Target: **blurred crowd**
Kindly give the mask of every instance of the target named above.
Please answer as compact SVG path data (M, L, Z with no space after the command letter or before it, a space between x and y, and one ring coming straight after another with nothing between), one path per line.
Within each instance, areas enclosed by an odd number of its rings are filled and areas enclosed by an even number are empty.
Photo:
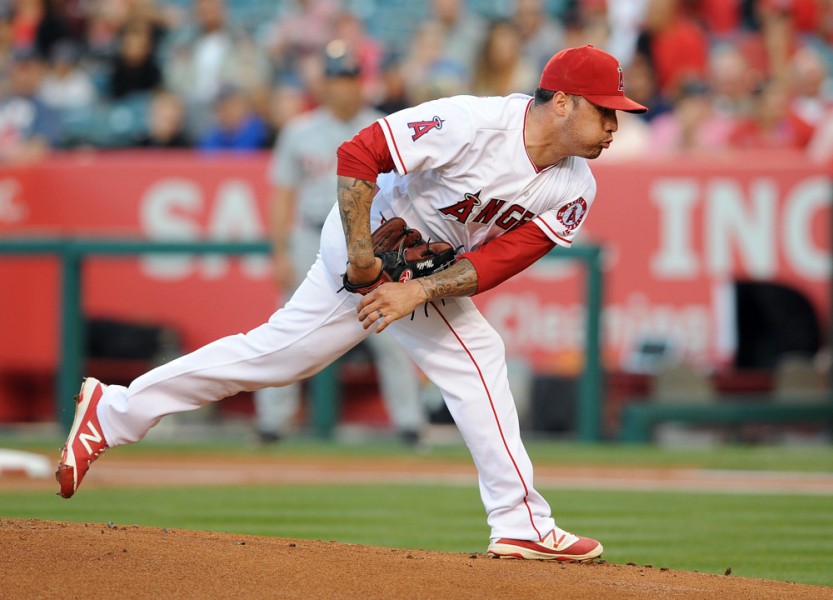
M324 47L338 39L361 63L362 88L367 103L386 113L433 98L457 94L500 95L516 92L532 94L543 64L560 48L590 43L617 55L623 66L628 95L652 109L645 115L620 114L620 131L608 155L613 158L713 153L728 149L795 148L820 161L833 158L833 0L387 0L0 0L0 164L34 161L48 152L92 148L193 148L205 153L223 150L248 151L272 148L286 121L322 103Z

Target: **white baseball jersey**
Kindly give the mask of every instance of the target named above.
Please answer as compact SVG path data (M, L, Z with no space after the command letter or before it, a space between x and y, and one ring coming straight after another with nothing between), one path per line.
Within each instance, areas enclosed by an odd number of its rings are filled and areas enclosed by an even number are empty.
M531 97L517 93L507 97L482 98L461 96L428 102L379 119L396 167L396 173L383 174L377 181L380 190L373 203L372 223L379 223L378 216L402 216L410 226L435 239L442 239L466 251L475 250L487 241L531 220L556 244L569 247L582 224L596 194L595 180L585 159L570 156L554 166L538 171L527 156L524 141L524 126Z

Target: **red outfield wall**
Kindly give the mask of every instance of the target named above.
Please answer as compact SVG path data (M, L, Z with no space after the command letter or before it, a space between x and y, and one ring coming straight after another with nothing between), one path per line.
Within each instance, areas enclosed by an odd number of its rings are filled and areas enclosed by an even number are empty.
M716 365L728 358L716 305L720 284L741 276L778 281L797 287L813 301L826 332L829 312L832 182L830 166L808 164L802 156L779 153L644 163L595 162L599 192L579 241L603 245L606 249L604 333L605 363L610 368L618 367L641 337L669 337L684 355L699 363ZM64 155L35 166L0 169L0 233L4 236L66 235L163 239L260 239L267 235L269 189L265 175L269 155L201 158L191 154L125 153ZM149 257L94 259L87 264L84 303L88 314L168 324L179 328L189 349L223 335L246 330L266 319L281 298L272 281L268 256ZM583 342L583 279L580 264L547 260L478 299L480 307L505 338L509 352L529 357L539 372L571 373L580 367ZM0 370L52 370L57 362L59 275L54 259L0 257Z

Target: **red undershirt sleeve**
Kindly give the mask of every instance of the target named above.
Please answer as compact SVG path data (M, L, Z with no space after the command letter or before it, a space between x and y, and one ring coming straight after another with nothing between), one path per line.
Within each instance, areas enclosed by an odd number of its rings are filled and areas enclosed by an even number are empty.
M337 175L354 178L367 181L375 182L378 174L393 171L395 167L382 130L378 122L374 122L373 124L363 129L351 139L341 144L337 152Z
M537 225L531 222L527 222L519 227L486 243L477 250L460 255L456 260L467 259L473 264L478 276L477 294L487 291L524 270L549 252L555 245Z

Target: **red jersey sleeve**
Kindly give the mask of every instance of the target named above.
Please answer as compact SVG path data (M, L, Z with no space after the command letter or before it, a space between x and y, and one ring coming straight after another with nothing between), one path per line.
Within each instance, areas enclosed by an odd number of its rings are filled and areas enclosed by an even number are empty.
M395 167L382 130L378 122L374 122L373 124L363 129L350 140L342 143L337 152L337 175L375 182L378 174L393 171Z
M477 294L492 288L524 270L549 252L555 245L537 225L531 222L527 223L486 243L477 250L461 254L457 260L467 259L473 264L478 276Z

